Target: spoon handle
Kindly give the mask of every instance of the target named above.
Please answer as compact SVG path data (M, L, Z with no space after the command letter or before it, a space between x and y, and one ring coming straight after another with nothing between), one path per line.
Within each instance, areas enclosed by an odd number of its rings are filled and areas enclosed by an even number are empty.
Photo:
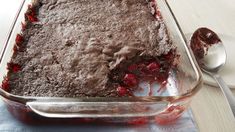
M224 81L220 76L221 75L215 74L213 74L213 76L216 81L220 87L229 104L231 109L234 116L235 118L235 98L229 87L228 87Z

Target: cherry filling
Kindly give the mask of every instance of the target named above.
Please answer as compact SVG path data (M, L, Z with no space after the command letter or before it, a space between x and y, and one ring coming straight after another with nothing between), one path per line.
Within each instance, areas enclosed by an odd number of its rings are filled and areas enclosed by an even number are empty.
M148 123L148 118L146 117L141 117L137 118L133 120L128 121L128 124L133 125L140 125Z
M14 72L15 73L19 71L20 71L21 67L20 65L12 62L11 62L7 64L7 68L10 72Z
M138 83L138 81L136 75L132 74L128 73L130 74L126 74L123 80L124 84L129 87L132 87L137 85Z
M18 46L24 41L24 39L22 35L18 34L17 35L15 41Z
M36 13L36 10L34 6L30 5L28 5L28 9L26 13L25 14L26 22L22 23L24 22L21 23L22 29L22 31L25 30L27 21L31 23L36 22L38 21ZM15 40L15 44L13 48L14 54L16 54L16 52L21 48L23 41L24 43L24 39L23 35L19 34L17 34ZM18 72L21 70L21 66L18 64L11 62L7 64L7 68L9 72L17 73ZM1 84L2 88L6 91L9 91L10 90L9 85L9 81L8 77L5 77L3 81L2 82L2 86Z
M10 72L16 73L20 71L21 70L21 66L18 64L11 62L9 63L7 63L7 65L8 73L12 73ZM1 84L2 89L9 92L10 90L9 78L7 77L6 76L2 82L2 86Z
M24 41L24 37L20 34L17 34L15 41L15 44L13 48L14 54L20 49L21 45Z
M170 69L171 69L176 65L172 65L176 57L175 50L173 50L166 54L159 57L136 57L131 60L124 62L117 68L112 71L111 72L109 76L111 83L116 84L119 86L115 85L113 86L116 87L117 93L119 96L134 96L133 92L140 89L139 84L142 81L148 81L151 87L152 83L156 82L160 84L160 89L159 87L158 92L162 92L167 84L167 80L169 75ZM149 95L153 95L151 89Z
M124 87L120 86L117 88L117 92L119 96L123 96L128 94L128 89Z
M160 69L160 64L155 62L150 63L148 66L147 64L147 69L150 73L154 72L158 72Z
M3 81L2 82L2 89L6 91L7 91L11 90L9 88L9 81L8 77L5 77Z
M38 20L36 16L35 10L32 5L29 5L28 8L27 13L26 11L25 15L28 21L34 23L32 22L37 22Z

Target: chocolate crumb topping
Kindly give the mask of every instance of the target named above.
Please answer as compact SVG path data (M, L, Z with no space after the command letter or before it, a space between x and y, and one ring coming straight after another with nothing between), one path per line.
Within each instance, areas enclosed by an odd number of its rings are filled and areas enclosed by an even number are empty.
M9 82L12 94L27 96L73 97L92 97L96 96L103 97L114 97L119 96L116 90L120 83L111 81L110 77L117 73L116 72L126 68L119 68L132 61L134 62L143 57L152 57L159 58L163 55L167 54L175 48L172 44L168 34L164 23L161 19L157 19L152 12L151 4L145 0L109 0L107 1L101 0L37 0L36 9L37 20L27 24L22 35L24 37L23 48L14 55L12 62L21 66L20 72L9 74ZM151 67L157 67L158 65L154 63Z

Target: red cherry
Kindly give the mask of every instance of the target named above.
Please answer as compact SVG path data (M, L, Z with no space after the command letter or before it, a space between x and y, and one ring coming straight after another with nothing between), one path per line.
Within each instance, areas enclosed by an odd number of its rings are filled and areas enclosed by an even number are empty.
M6 77L5 77L2 83L2 89L6 91L9 91L9 79Z
M12 71L16 73L16 72L20 71L20 65L16 64L14 66L13 64Z
M170 60L174 57L173 51L172 50L170 51L166 54L164 56L165 59Z
M133 64L128 67L128 71L132 72L133 71L137 70L138 66L135 64Z
M34 17L36 16L36 14L34 10L31 10L30 15Z
M28 20L31 22L37 22L38 20L35 16L30 13L31 14L28 14L26 15Z
M17 45L21 44L24 40L23 36L19 34L17 34L15 41Z
M138 69L141 73L146 74L147 73L146 64L142 63L138 64Z
M28 10L33 17L35 14L35 9L32 5L28 5Z
M123 96L127 94L128 92L128 90L124 87L120 86L117 88L117 92L119 96Z
M123 81L125 82L123 83L130 87L132 87L136 85L137 85L138 82L136 76L133 74L126 74Z
M28 13L27 11L26 16L28 20L28 21L33 22L37 22L38 20L36 16L36 14L33 6L32 5L28 5Z
M16 64L11 62L7 64L7 68L10 72L11 71L15 73L19 71L20 71L21 67L19 64Z
M18 48L15 44L13 48L14 53L16 53L18 50Z
M151 62L153 63L150 63L147 67L148 70L152 72L159 71L160 67L160 64L155 62Z

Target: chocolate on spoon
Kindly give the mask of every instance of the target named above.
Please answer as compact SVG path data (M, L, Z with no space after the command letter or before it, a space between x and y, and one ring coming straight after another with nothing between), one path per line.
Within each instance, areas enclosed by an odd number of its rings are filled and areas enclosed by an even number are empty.
M204 28L200 28L195 31L191 38L191 46L190 44L192 51L193 49L194 55L195 55L197 59L202 59L207 52L210 46L215 45L213 44L218 44L222 42L221 40L216 33L211 30L207 28L203 27Z

